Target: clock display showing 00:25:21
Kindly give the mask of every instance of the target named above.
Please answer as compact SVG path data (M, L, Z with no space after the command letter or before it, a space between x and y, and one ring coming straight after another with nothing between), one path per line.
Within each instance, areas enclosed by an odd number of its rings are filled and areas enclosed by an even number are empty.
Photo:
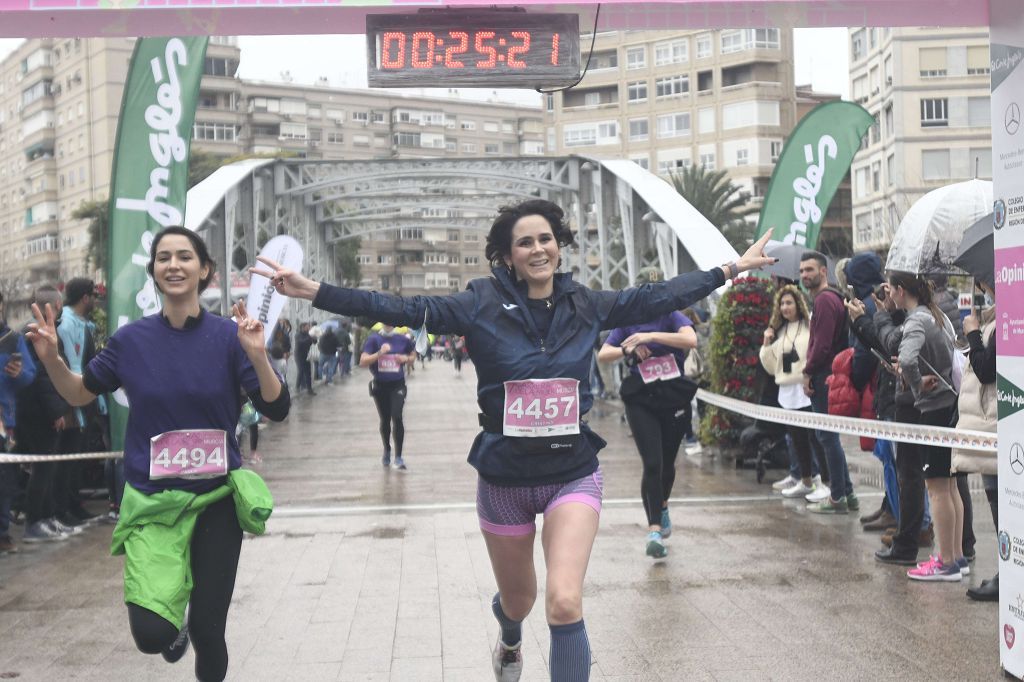
M535 45L533 32L528 30L476 30L471 32L452 30L438 34L432 31L392 31L380 32L377 37L378 68L383 71L408 69L469 69L473 70L504 69L526 69L532 66L559 66L560 34L544 32L544 45Z

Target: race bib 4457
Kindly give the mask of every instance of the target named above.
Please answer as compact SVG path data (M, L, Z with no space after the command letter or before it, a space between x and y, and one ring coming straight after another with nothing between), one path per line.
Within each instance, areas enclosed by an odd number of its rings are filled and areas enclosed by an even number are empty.
M557 378L553 379L538 379L504 382L505 394L503 425L503 434L507 436L526 437L544 437L579 433L579 383L576 379Z

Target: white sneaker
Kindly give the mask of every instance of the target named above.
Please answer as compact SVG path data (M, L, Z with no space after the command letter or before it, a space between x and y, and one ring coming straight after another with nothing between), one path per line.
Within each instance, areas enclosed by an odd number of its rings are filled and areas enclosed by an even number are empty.
M831 492L828 486L820 484L815 487L813 491L805 496L806 501L810 503L817 503L829 499Z
M496 682L518 682L521 676L523 666L521 650L521 642L513 647L506 646L501 640L500 635L492 653L492 663Z
M816 489L812 486L805 485L802 481L798 481L795 485L782 491L782 496L786 498L792 498L803 497L815 490Z
M774 483L772 485L773 490L777 491L781 491L791 487L795 484L799 482L799 479L794 478L792 475L787 475L785 478Z

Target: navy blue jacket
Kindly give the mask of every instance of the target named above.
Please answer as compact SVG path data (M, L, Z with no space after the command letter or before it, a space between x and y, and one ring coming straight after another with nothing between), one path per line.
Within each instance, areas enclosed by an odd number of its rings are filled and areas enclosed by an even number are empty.
M463 335L478 376L478 403L483 413L500 425L504 404L504 381L546 378L572 378L579 381L581 417L592 407L589 379L594 344L600 331L644 322L694 304L726 282L721 268L684 274L667 281L619 291L594 291L576 282L566 273L556 274L554 282L553 319L547 338L542 338L526 304L526 284L513 282L505 268L494 268L493 277L472 280L465 291L446 297L415 296L407 298L322 284L312 305L338 314L369 317L391 324L418 328L425 324L430 333ZM583 423L580 435L545 438L510 437L484 430L474 440L468 459L484 479L494 484L523 486L565 482L591 474L598 467L597 452L607 444Z

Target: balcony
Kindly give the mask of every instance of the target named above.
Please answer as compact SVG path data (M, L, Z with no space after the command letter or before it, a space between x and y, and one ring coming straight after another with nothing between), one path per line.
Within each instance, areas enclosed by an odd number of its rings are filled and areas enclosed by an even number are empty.
M56 202L58 199L58 193L56 187L43 187L45 188L28 191L23 198L25 206L34 206L43 202Z
M23 261L23 266L31 272L33 278L46 279L56 279L60 265L60 255L58 251L54 250L28 255Z
M248 113L250 122L257 125L262 124L279 124L283 119L282 115L278 112L272 112L264 110L250 110Z
M52 157L52 155L55 144L55 129L49 126L40 129L24 137L22 144L27 156L31 159L36 151L40 150L44 153L48 150Z
M44 149L40 149L34 158L30 158L27 163L24 172L25 179L36 177L40 175L55 173L57 168L56 160L52 153L52 146L51 150L48 154Z
M42 111L54 108L54 100L53 96L48 94L40 97L28 104L24 105L20 108L20 114L23 121Z

